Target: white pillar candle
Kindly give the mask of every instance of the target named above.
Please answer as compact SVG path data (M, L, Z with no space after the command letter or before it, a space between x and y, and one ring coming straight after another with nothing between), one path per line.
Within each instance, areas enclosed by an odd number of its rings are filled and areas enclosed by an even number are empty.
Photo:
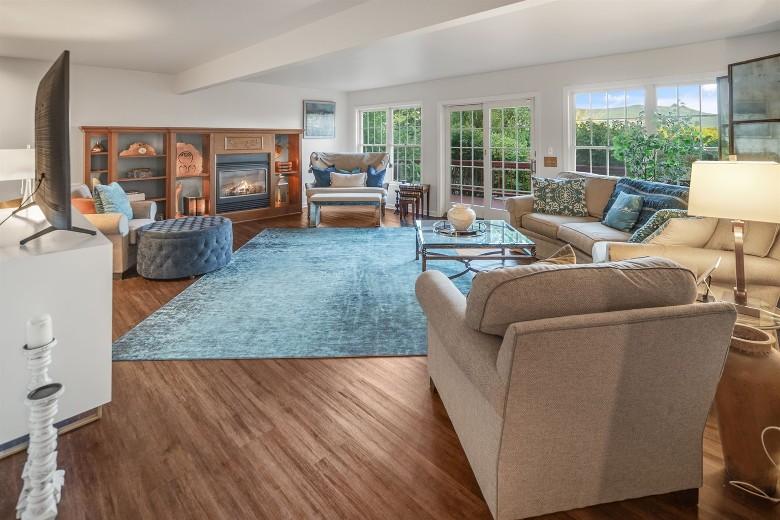
M26 326L26 337L28 349L38 348L47 344L53 340L53 332L51 315L46 314L41 314L28 320Z

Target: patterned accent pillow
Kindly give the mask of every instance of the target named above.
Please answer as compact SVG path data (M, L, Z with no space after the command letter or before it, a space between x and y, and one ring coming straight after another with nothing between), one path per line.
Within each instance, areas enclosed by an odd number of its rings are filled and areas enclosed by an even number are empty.
M532 177L532 188L534 199L532 212L570 216L588 216L587 206L585 200L585 179L552 179Z
M71 201L72 204L82 215L87 214L97 214L95 199L87 197L88 198L72 198Z
M384 183L384 179L386 174L386 168L378 172L371 164L367 168L367 172L366 186L371 187L382 188Z
M567 265L576 264L576 256L571 244L566 244L552 255L549 257L536 263L536 264L557 265Z
M95 187L96 194L101 200L102 213L121 213L127 216L129 220L133 219L133 211L125 191L116 181L108 185L99 185Z
M630 243L640 243L644 242L657 231L673 218L688 218L688 214L687 210L679 209L661 209L654 213L648 221L640 228L635 231L628 241Z
M93 189L93 198L95 206L96 212L99 213L104 213L104 212L101 200L97 190L97 186L101 185L96 183Z
M329 187L331 182L330 178L330 174L336 171L336 167L332 165L324 169L320 168L312 167L312 173L314 174L316 186L319 187Z
M622 192L618 196L602 222L604 225L626 232L630 231L634 225L642 209L643 203L643 197Z
M605 215L609 212L619 193L624 192L643 197L643 205L638 218L632 230L637 230L645 224L655 212L661 209L687 209L688 205L689 187L680 186L628 178L621 178L617 182L612 195L604 208Z

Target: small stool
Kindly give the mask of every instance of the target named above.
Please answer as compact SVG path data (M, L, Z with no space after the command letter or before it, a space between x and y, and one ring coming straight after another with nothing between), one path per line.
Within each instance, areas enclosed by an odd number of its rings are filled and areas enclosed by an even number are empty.
M169 279L191 277L219 269L228 264L232 255L232 221L226 217L216 216L196 216L176 219L171 219L155 222L142 227L138 230L137 271L143 277L153 279Z

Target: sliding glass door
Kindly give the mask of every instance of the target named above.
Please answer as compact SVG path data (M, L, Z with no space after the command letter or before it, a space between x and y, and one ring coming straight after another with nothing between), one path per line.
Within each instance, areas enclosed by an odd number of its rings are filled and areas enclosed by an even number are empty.
M530 192L530 178L536 168L533 147L534 123L533 99L448 107L449 132L448 139L449 203L470 203L480 218L501 219L505 218L504 202L508 197Z

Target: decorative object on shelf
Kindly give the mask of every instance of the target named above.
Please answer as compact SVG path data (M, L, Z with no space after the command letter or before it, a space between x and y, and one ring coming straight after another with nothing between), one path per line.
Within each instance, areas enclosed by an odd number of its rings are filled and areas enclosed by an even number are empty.
M275 171L278 173L289 173L293 171L293 165L292 161L275 161Z
M97 142L90 150L91 152L96 153L104 152L105 150L101 143L99 142Z
M187 216L205 216L205 197L199 196L192 197L187 196L183 197L183 201Z
M203 173L203 159L199 151L192 145L187 143L177 142L176 175L181 177L186 176L197 176Z
M456 231L465 231L476 221L476 214L469 204L455 203L451 209L447 213L447 219Z
M748 299L744 266L744 245L745 221L776 223L780 224L780 164L776 162L742 161L694 161L692 168L688 211L688 215L731 219L734 236L734 247L736 283L732 297L739 313L758 317L760 302Z
M275 146L274 153L274 157L279 159L282 155L284 150L285 150L289 149L289 145L284 145L276 144Z
M53 336L51 317L47 314L32 317L27 323L27 343L24 347L31 376L25 403L29 408L28 424L30 435L27 460L22 471L23 486L16 508L18 518L34 520L49 520L57 517L57 505L60 501L65 471L57 469L57 430L53 424L58 408L58 400L64 391L63 384L52 383L48 375L48 366L51 362L51 350L57 343Z
M135 142L130 145L127 149L122 151L119 155L124 157L129 156L156 156L157 154L155 150L151 145L141 142Z
M749 483L770 496L776 496L780 471L774 463L767 459L767 455L776 460L780 460L780 444L773 436L767 439L771 441L765 453L762 443L762 431L767 427L780 425L780 355L774 347L776 340L773 336L759 329L737 323L734 328L729 352L715 398L718 421L718 426L726 471L731 479Z
M145 200L146 196L145 197L145 193L138 191L126 191L126 195L128 199L130 202L139 201Z
M127 171L127 178L139 179L151 177L153 176L153 171L149 168L132 168Z
M184 215L181 213L180 206L181 194L183 187L183 181L178 181L176 185L175 192L175 217L178 218ZM160 220L162 219L157 219Z
M303 138L335 138L335 102L327 101L319 101L305 100L303 109L304 113L304 131Z

